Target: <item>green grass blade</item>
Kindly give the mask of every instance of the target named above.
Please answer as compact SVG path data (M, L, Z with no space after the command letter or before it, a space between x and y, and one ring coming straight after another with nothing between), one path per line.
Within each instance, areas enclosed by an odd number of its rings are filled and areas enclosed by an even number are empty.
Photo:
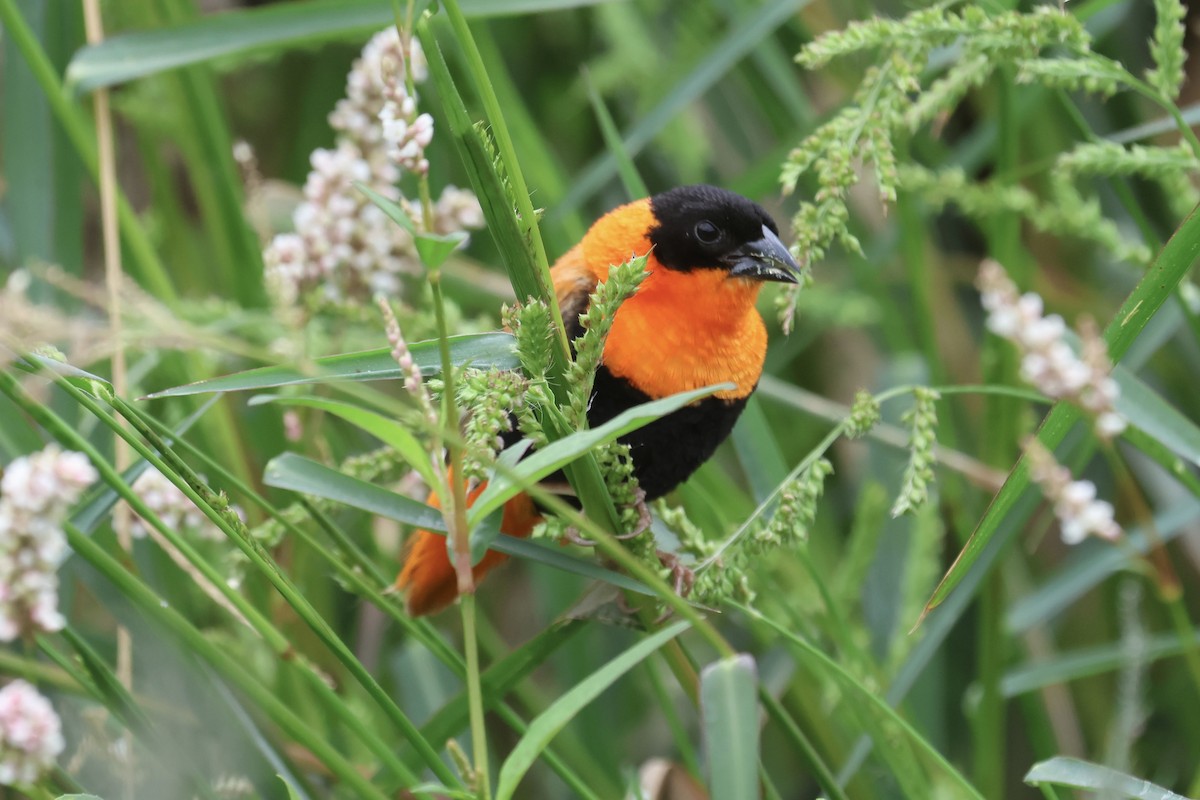
M1131 798L1135 800L1187 800L1189 799L1143 779L1131 776L1108 767L1074 758L1060 756L1034 764L1024 778L1026 783L1035 786L1045 783L1102 791L1106 797Z
M585 707L622 676L646 658L690 627L690 622L680 621L644 638L596 671L577 683L530 723L529 728L502 765L497 779L496 800L511 800L520 782L550 740Z
M1195 209L1184 221L1159 254L1155 262L1135 287L1104 331L1109 353L1114 363L1119 362L1137 337L1191 269L1200 253L1200 209ZM961 553L941 581L927 604L926 612L939 605L961 580L968 570L978 560L1003 519L1012 517L1012 510L1020 496L1030 489L1030 477L1028 468L1023 457L1010 474ZM1043 445L1052 450L1061 443L1067 432L1080 415L1079 411L1059 403L1048 415L1038 435Z
M630 200L651 195L647 187L625 147L616 124L592 80L588 72L584 69L582 76L587 89L588 97L610 155L616 159L618 173Z
M469 523L472 527L522 490L569 464L596 447L615 440L697 400L709 396L715 392L732 387L732 384L720 384L644 403L627 410L601 426L576 432L551 443L523 460L511 469L500 472L490 480L487 487L470 508Z
M756 796L758 792L759 738L759 709L757 699L757 671L754 659L745 653L709 664L702 670L700 680L700 703L708 768L710 797L714 800L737 800Z
M407 427L386 416L349 403L312 396L298 397L276 396L255 396L248 402L251 406L271 403L287 406L298 406L317 409L345 420L391 447L414 469L420 474L426 485L433 486L436 482L429 453Z
M586 623L580 620L562 620L555 623L483 672L480 678L485 708L490 710L498 706L515 686L541 665L563 645L586 627ZM421 728L422 735L430 741L444 741L456 735L468 725L468 696L464 691L446 703ZM409 765L420 766L414 760Z
M390 348L385 347L367 351L323 357L314 360L312 369L307 371L290 366L268 366L172 388L151 394L146 399L176 397L214 392L257 390L293 385L343 380L363 381L403 379L404 375L392 357ZM456 366L468 365L482 369L493 368L506 370L519 368L514 337L505 333L467 334L450 337L451 357ZM441 367L437 340L427 340L409 346L414 362L426 376L439 374Z
M67 83L74 92L81 93L186 66L216 61L219 67L235 66L251 59L332 41L360 39L396 21L390 0L309 0L214 14L175 26L119 35L80 50L67 68ZM594 4L603 0L466 0L462 3L464 15L479 17L492 17L552 11Z
M624 152L634 158L653 140L655 136L687 106L709 90L755 47L812 0L775 0L760 6L733 25L726 36L705 50L705 54L684 79L677 83L655 107L640 117L624 137ZM617 157L611 151L594 160L583 169L562 202L552 213L551 217L576 209L599 190L617 171L619 164Z
M267 463L263 479L266 485L333 500L364 511L420 528L444 532L445 524L441 512L425 504L375 485L343 474L336 470L294 453L284 453Z
M1116 409L1133 425L1178 455L1196 465L1200 465L1200 426L1185 416L1143 381L1126 370L1118 368L1113 371L1113 377L1121 388L1116 403Z
M1140 527L1128 531L1127 541L1121 547L1105 542L1092 542L1075 553L1065 565L1061 566L1047 583L1013 602L1006 615L1006 627L1012 633L1023 633L1050 620L1106 578L1127 567L1138 554L1146 554L1160 543L1169 542L1187 531L1200 514L1200 500L1187 500L1156 516L1152 524L1153 536L1147 536L1147 530Z
M417 501L347 475L293 453L286 453L268 462L263 481L268 485L328 499L393 520L434 532L445 533L445 524L440 511ZM654 594L638 581L571 555L559 547L506 536L499 536L489 544L490 549L590 579L602 581L620 588L647 595Z
M1121 642L1112 643L1061 653L1047 660L1015 666L1004 675L1001 685L1005 695L1011 697L1059 684L1116 671L1128 665L1130 658L1129 644ZM1173 633L1163 634L1145 640L1144 651L1138 655L1139 663L1148 665L1156 661L1184 654L1200 640L1200 631L1194 631L1189 642Z

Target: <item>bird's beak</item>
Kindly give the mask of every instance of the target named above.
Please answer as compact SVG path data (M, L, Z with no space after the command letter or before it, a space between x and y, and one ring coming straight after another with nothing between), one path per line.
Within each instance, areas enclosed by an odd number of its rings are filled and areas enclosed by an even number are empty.
M743 245L722 258L722 262L729 267L730 276L743 277L757 280L798 283L799 267L787 248L773 231L764 224L761 238Z

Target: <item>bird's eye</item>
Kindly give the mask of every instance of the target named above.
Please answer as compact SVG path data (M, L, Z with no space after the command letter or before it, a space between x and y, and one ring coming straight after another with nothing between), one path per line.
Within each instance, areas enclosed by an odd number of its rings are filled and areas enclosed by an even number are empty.
M697 238L701 243L710 245L719 241L723 235L721 230L713 223L707 220L703 220L696 224L694 231Z

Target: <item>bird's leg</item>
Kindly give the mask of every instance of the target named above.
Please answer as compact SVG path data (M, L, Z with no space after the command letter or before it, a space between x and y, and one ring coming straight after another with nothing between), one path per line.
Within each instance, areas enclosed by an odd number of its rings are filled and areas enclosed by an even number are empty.
M639 486L635 491L634 507L638 513L638 521L631 531L613 536L615 540L624 541L634 538L650 529L652 523L652 519L644 491ZM561 534L564 540L578 546L587 547L595 547L595 541L584 537L574 526L570 526Z

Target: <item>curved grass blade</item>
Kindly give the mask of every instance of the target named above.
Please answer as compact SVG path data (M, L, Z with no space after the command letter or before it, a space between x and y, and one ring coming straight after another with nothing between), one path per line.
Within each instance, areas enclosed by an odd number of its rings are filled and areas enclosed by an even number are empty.
M501 767L497 781L496 800L511 800L521 780L551 739L585 707L622 676L661 647L690 627L690 622L680 621L644 638L578 683L530 723L528 730L514 748Z
M1191 269L1200 254L1200 207L1191 212L1164 247L1151 267L1137 284L1106 329L1104 335L1110 356L1115 364L1124 356L1137 337ZM1015 466L956 560L937 587L926 606L926 613L942 602L980 557L987 545L1023 494L1031 490L1031 481L1026 461L1023 457ZM1080 416L1078 410L1060 403L1051 410L1037 435L1043 445L1052 450L1061 443L1067 432Z
M263 481L266 485L333 500L361 510L416 527L441 532L445 532L445 523L440 511L418 501L353 477L294 453L285 453L271 460L265 468Z
M67 86L76 94L190 65L217 61L217 66L232 67L247 60L333 41L362 39L395 21L391 0L307 0L209 15L189 23L114 36L98 44L82 48L67 67ZM553 11L595 4L602 0L464 0L461 5L465 16L493 17Z
M359 428L394 449L404 459L407 464L417 471L428 486L436 484L429 453L425 448L405 426L388 417L352 404L313 396L292 397L271 395L252 397L248 405L276 404L288 406L299 406L317 409L338 417Z
M759 739L759 708L757 700L757 671L754 659L746 653L711 663L702 670L700 678L700 704L709 776L709 788L712 800L733 800L758 796Z
M651 110L639 118L624 137L624 152L631 158L636 157L680 111L706 93L743 58L812 0L777 0L761 6L733 25L728 34L706 51L706 56ZM597 158L583 169L563 200L549 215L550 219L576 209L601 188L618 171L618 159L611 150Z
M1129 663L1129 646L1119 641L1098 646L1067 652L1048 660L1017 666L1006 673L1000 683L1005 697L1013 697L1054 685L1116 671ZM1141 662L1147 665L1159 660L1184 654L1200 640L1200 630L1194 631L1188 641L1173 633L1160 634L1146 640L1144 653L1139 656Z
M1108 767L1069 757L1059 756L1034 764L1023 780L1033 786L1045 783L1102 791L1106 797L1131 798L1138 800L1189 800L1183 796L1139 778L1131 776Z
M1142 527L1129 530L1127 546L1120 547L1104 542L1096 542L1074 554L1066 564L1044 585L1014 601L1006 616L1006 627L1012 634L1021 634L1049 620L1109 576L1123 569L1135 555L1148 553L1159 542L1166 543L1184 533L1190 524L1200 516L1200 501L1192 499L1184 502L1156 516L1153 522L1155 539L1151 540Z
M392 357L390 348L384 347L367 351L322 357L314 360L312 369L308 371L289 366L268 366L172 388L149 395L144 399L153 399L209 393L268 389L282 386L319 383L342 380L361 381L403 379L401 370ZM449 337L452 360L456 366L469 365L483 369L490 368L508 370L520 367L512 334L497 332L481 334L466 334ZM439 374L441 366L437 340L427 340L409 346L413 359L425 376Z
M445 524L440 511L417 501L341 473L336 470L293 453L285 453L269 462L264 473L264 484L328 499L381 516L437 533L445 533ZM597 566L591 562L571 555L561 548L502 535L496 537L489 545L490 549L577 575L649 596L654 595L645 585L627 576Z
M525 488L555 472L597 446L610 442L627 433L642 427L680 408L723 389L732 388L733 384L719 384L671 396L639 405L627 410L608 422L596 428L579 431L553 442L526 458L510 470L497 475L490 480L487 487L471 507L469 521L473 526Z

